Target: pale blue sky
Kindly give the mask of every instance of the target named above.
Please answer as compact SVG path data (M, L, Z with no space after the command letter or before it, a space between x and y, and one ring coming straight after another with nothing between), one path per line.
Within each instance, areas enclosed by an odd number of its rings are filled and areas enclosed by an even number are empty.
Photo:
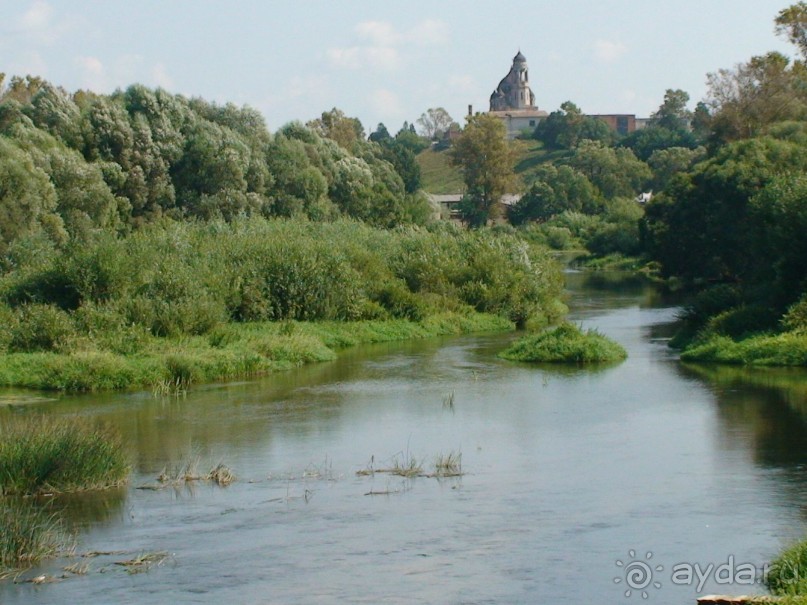
M772 50L796 53L773 33L773 18L788 0L502 0L496 2L320 0L273 1L151 0L0 0L0 70L10 75L37 74L72 91L83 87L104 93L136 82L222 103L229 101L259 108L272 131L294 118L306 121L335 106L360 119L370 132L381 121L394 133L404 120L414 120L429 107L443 106L460 122L471 103L475 110L487 110L489 95L510 67L512 58L520 48L529 61L531 83L539 107L550 112L569 99L589 113L634 113L644 117L659 106L667 87L688 90L694 102L706 95L706 74Z

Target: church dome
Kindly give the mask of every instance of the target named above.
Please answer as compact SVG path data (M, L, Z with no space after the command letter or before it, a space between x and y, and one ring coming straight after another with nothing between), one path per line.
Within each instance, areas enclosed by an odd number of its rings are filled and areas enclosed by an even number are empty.
M522 54L520 50L519 50L516 56L514 57L513 62L516 63L516 62L525 63L526 59L524 55Z

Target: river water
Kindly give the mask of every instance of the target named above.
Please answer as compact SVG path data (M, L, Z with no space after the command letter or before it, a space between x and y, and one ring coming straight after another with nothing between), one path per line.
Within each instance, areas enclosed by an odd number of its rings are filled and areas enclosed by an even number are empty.
M622 603L646 601L659 604L692 604L700 593L764 593L762 586L748 586L748 566L760 567L805 530L807 372L682 366L666 345L677 311L647 284L609 274L568 273L572 319L618 340L630 353L623 364L588 369L514 364L494 357L515 335L477 335L363 347L341 352L339 360L249 382L198 386L185 397L161 399L144 392L59 398L6 405L0 413L87 414L118 426L130 450L134 469L128 488L53 502L78 532L78 554L100 551L112 554L50 562L24 575L62 575L61 567L77 561L88 566L87 573L45 585L0 583L0 603L381 603L400 604ZM161 470L193 460L203 472L222 461L238 475L238 481L226 488L204 483L160 490L137 489L154 484ZM384 473L356 474L414 458L430 473L437 455L462 454L461 478L399 477ZM170 557L143 573L131 573L114 562L164 550ZM629 571L647 571L646 580Z

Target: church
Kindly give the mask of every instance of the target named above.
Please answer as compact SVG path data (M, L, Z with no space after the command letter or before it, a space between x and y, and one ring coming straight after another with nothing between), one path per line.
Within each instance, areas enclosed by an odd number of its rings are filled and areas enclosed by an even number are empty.
M502 119L506 127L508 139L514 139L523 131L528 130L532 131L538 123L547 116L547 112L538 109L535 103L535 96L529 85L529 72L526 57L519 51L513 60L511 70L501 81L490 97L490 114Z

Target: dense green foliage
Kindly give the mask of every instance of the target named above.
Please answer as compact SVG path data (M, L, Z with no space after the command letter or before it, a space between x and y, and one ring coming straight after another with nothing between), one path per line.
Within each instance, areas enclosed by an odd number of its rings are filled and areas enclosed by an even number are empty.
M127 478L129 469L119 436L111 431L81 419L56 419L44 416L23 416L4 419L0 427L0 493L4 496L73 491L77 490L105 488L121 484Z
M231 219L244 215L283 216L304 215L316 220L348 215L380 226L427 222L432 211L419 191L419 173L411 150L399 143L386 145L365 141L360 123L335 109L308 125L290 124L272 136L258 113L249 107L221 106L135 85L107 96L84 92L70 94L37 78L13 78L0 98L0 253L17 238L42 233L58 244L83 238L96 229L123 232L165 216L174 218Z
M290 339L265 323L265 339L219 339L223 326L258 322L404 320L428 326L420 335L506 327L511 322L523 324L533 317L545 322L557 320L562 279L555 263L543 252L511 234L491 231L470 232L442 224L430 230L419 228L380 230L355 222L268 221L257 217L226 222L149 224L124 237L104 231L54 253L54 243L42 236L20 239L10 246L6 259L10 269L0 280L0 351L6 353L0 364L0 383L77 390L157 385L184 378L176 363L195 366L193 381L257 374L272 369L334 357L332 351L306 333ZM502 317L503 323L463 321L481 312ZM433 323L447 314L451 319L442 327Z
M627 357L627 353L620 345L594 330L583 331L573 324L564 323L553 329L523 337L515 342L498 356L514 361L567 363L588 363L621 361Z
M484 226L489 220L497 218L501 197L512 190L514 179L513 167L515 162L515 156L512 148L506 140L506 130L502 121L490 114L478 114L468 117L465 129L451 150L451 162L460 168L466 188L465 196L461 204L461 212L471 226Z
M650 163L663 190L648 204L642 227L644 251L660 264L661 272L672 283L694 290L696 294L684 314L684 328L674 341L678 346L688 346L683 357L689 360L772 365L807 365L805 354L803 301L807 287L807 179L807 69L803 60L792 61L780 53L772 52L709 76L709 101L696 109L697 129L706 137L708 151L694 150L688 159L683 150L672 148L651 155ZM802 39L804 7L799 3L781 11L776 21L777 31L799 46Z

